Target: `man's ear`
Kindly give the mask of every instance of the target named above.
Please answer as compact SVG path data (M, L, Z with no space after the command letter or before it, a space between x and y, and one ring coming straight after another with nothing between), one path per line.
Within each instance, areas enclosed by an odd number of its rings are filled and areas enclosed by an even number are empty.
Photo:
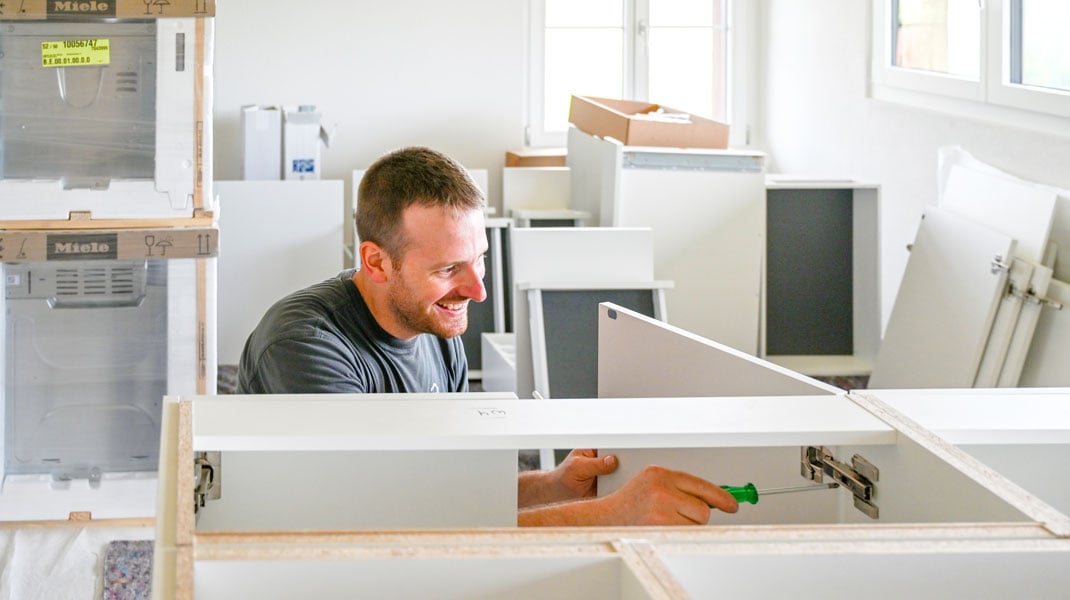
M360 269L366 273L371 280L377 283L385 283L388 279L393 267L389 257L383 248L374 242L364 241L359 245L359 256L361 264Z

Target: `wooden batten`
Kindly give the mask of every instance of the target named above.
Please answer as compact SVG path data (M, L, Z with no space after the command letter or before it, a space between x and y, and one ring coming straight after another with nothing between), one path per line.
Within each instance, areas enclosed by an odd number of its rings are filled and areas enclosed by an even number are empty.
M46 220L0 220L0 230L49 230L125 229L182 228L205 227L212 226L215 222L215 216L212 211L197 209L190 218L142 218L120 219L94 219L90 212L72 211L67 220L50 219Z

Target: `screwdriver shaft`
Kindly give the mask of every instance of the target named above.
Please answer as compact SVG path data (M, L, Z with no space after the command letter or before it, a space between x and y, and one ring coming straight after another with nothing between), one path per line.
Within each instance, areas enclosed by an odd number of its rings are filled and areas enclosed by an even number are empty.
M759 497L767 495L789 493L837 488L840 484L833 482L821 484L787 487L764 489L758 490Z

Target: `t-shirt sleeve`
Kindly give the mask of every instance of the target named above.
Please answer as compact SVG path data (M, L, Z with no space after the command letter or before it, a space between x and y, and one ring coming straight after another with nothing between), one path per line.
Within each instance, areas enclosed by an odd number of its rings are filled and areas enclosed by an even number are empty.
M336 342L323 338L306 339L288 339L276 341L266 347L253 364L243 365L239 375L238 393L250 394L366 393L369 388L368 373L346 358L347 354L335 347Z

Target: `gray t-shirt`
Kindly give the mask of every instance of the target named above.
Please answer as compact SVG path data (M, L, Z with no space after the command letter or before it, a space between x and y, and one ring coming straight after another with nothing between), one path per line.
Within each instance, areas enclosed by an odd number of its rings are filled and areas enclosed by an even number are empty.
M411 340L400 340L390 335L378 325L352 280L353 270L346 270L335 277L296 292L275 303L265 314L245 344L240 361L237 392L243 394L447 392L467 391L467 363L460 337L445 339L424 333Z

